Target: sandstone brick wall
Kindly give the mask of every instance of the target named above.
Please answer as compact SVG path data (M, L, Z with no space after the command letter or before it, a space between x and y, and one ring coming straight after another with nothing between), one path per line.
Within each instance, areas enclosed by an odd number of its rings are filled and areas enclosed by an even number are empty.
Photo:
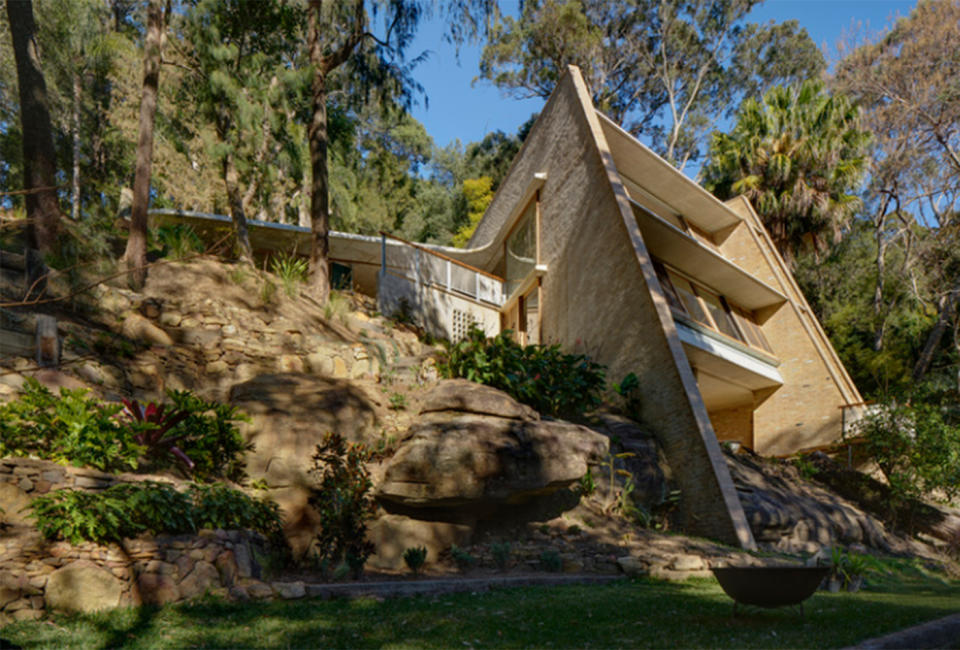
M49 461L25 458L0 458L0 504L6 512L5 519L10 525L0 536L0 626L12 620L33 620L41 617L46 610L89 611L142 604L175 602L211 592L238 598L267 597L299 592L283 583L271 585L259 581L263 573L259 559L268 556L270 549L261 534L246 531L203 530L194 535L157 535L124 540L122 544L99 545L92 543L73 545L67 542L49 542L40 535L21 509L35 497L63 487L96 492L118 483L143 481L143 475L112 475L88 469L62 466ZM154 480L171 480L163 477L148 477Z
M709 412L709 416L718 440L723 441L736 441L749 448L753 448L753 409L752 405Z

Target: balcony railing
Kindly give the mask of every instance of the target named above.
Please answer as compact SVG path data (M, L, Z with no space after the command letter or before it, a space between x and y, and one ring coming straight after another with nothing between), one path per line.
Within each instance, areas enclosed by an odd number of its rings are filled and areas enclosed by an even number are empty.
M381 273L403 278L418 286L439 289L481 303L499 308L505 300L504 282L501 278L431 249L386 233L381 233ZM391 239L394 245L387 244Z

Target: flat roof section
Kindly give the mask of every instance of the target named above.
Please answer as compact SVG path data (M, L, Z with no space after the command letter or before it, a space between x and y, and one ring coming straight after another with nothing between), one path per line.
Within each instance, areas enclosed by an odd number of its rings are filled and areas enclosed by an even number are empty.
M735 226L742 221L736 213L699 185L679 171L601 112L597 111L604 134L613 155L615 166L634 181L641 184L644 190L661 202L672 207L689 222L712 234Z

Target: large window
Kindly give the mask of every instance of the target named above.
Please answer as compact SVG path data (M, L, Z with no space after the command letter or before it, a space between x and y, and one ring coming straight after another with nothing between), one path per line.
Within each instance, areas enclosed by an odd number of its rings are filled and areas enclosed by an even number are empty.
M507 296L511 296L535 268L537 261L536 202L532 201L507 238L505 254L506 262L506 282L505 291Z
M771 353L772 351L752 312L735 305L730 304L725 298L686 278L655 260L655 268L669 305L673 311L724 335L755 348Z

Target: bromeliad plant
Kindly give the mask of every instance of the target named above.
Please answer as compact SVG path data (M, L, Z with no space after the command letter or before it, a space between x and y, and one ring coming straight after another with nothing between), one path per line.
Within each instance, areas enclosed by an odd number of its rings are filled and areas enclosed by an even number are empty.
M196 465L177 445L177 441L186 437L189 432L182 431L174 432L174 428L191 415L188 411L174 409L167 411L166 405L158 405L152 402L142 406L137 399L129 400L123 399L124 413L135 432L134 439L145 448L145 453L150 456L161 454L170 454L180 461L191 471Z

